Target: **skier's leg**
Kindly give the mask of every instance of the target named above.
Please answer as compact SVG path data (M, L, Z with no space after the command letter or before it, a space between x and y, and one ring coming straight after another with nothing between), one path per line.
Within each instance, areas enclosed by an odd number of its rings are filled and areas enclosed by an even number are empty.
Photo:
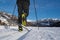
M23 10L24 8L24 13L26 13L26 18L29 14L29 3L25 2L24 1Z
M26 13L26 18L29 14L29 8L25 9L24 8L24 13Z
M21 24L19 25L18 26L19 31L23 31L23 30L22 26L20 26L22 23L22 8L20 4L18 7L18 24Z
M25 17L26 25L27 23L27 18L29 14L29 6L27 4L24 8Z

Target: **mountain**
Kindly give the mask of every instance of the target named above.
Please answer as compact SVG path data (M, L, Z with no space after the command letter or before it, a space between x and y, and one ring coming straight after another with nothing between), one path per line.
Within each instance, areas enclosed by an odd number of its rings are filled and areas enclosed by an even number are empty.
M34 20L27 20L27 26L35 26L44 27L48 26L47 27L51 26L49 27L56 26L60 26L60 19L54 18L56 19L52 18L46 18L38 20L38 22L37 22ZM9 13L4 12L0 12L0 25L9 25L16 26L17 24L16 25L18 18L17 17Z
M4 12L0 12L0 25L16 25L14 24L10 21L8 20L12 20L17 21L17 17L8 13Z
M48 18L44 19L38 20L38 26L42 26L45 27L46 26L51 27L56 26L60 26L60 19L54 18L56 19L52 18L49 18L47 19ZM37 23L37 22L36 21L36 23Z
M5 12L0 12L0 25L9 25L16 26L18 24L16 24L18 19L19 18L9 13ZM31 26L33 22L33 20L27 20L28 22L27 21L27 26Z

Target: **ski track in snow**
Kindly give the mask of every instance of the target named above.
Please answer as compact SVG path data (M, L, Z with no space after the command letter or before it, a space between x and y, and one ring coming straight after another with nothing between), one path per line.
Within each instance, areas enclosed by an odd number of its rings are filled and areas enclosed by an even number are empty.
M16 28L15 29L13 28L9 30L10 29L0 29L0 40L60 40L60 28L58 27L41 27L40 26L39 31L37 27L30 27L27 29L32 29L32 30L28 32L25 30L21 32L18 32Z
M60 28L47 28L49 29L45 28L39 28L39 30L37 30L36 28L33 30L28 34L26 36L23 40L60 40L60 30L59 32ZM35 29L36 29L36 30L35 31Z
M0 40L16 40L20 37L22 36L26 33L28 32L25 30L24 30L21 32L17 32L19 31L15 28L10 28L12 29L0 29Z

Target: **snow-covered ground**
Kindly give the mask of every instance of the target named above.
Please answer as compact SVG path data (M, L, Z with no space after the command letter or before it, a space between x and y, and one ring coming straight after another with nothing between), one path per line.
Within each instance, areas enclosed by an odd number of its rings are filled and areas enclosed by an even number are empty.
M18 27L9 27L7 28L3 26L0 26L0 40L60 40L60 28L58 27L39 27L39 30L38 27L28 27L28 29L30 29L29 33L28 31L24 29L22 32L18 32ZM31 30L31 29L32 29L33 30Z

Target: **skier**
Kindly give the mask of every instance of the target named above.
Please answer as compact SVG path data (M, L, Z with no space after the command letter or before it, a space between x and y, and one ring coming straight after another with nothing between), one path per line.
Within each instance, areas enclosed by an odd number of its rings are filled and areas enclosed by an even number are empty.
M28 15L29 15L29 10L30 0L17 0L17 4L18 10L18 23L21 25L22 23L22 15L24 12L25 18L24 20L26 20ZM19 31L23 31L22 27L23 26L19 26Z

